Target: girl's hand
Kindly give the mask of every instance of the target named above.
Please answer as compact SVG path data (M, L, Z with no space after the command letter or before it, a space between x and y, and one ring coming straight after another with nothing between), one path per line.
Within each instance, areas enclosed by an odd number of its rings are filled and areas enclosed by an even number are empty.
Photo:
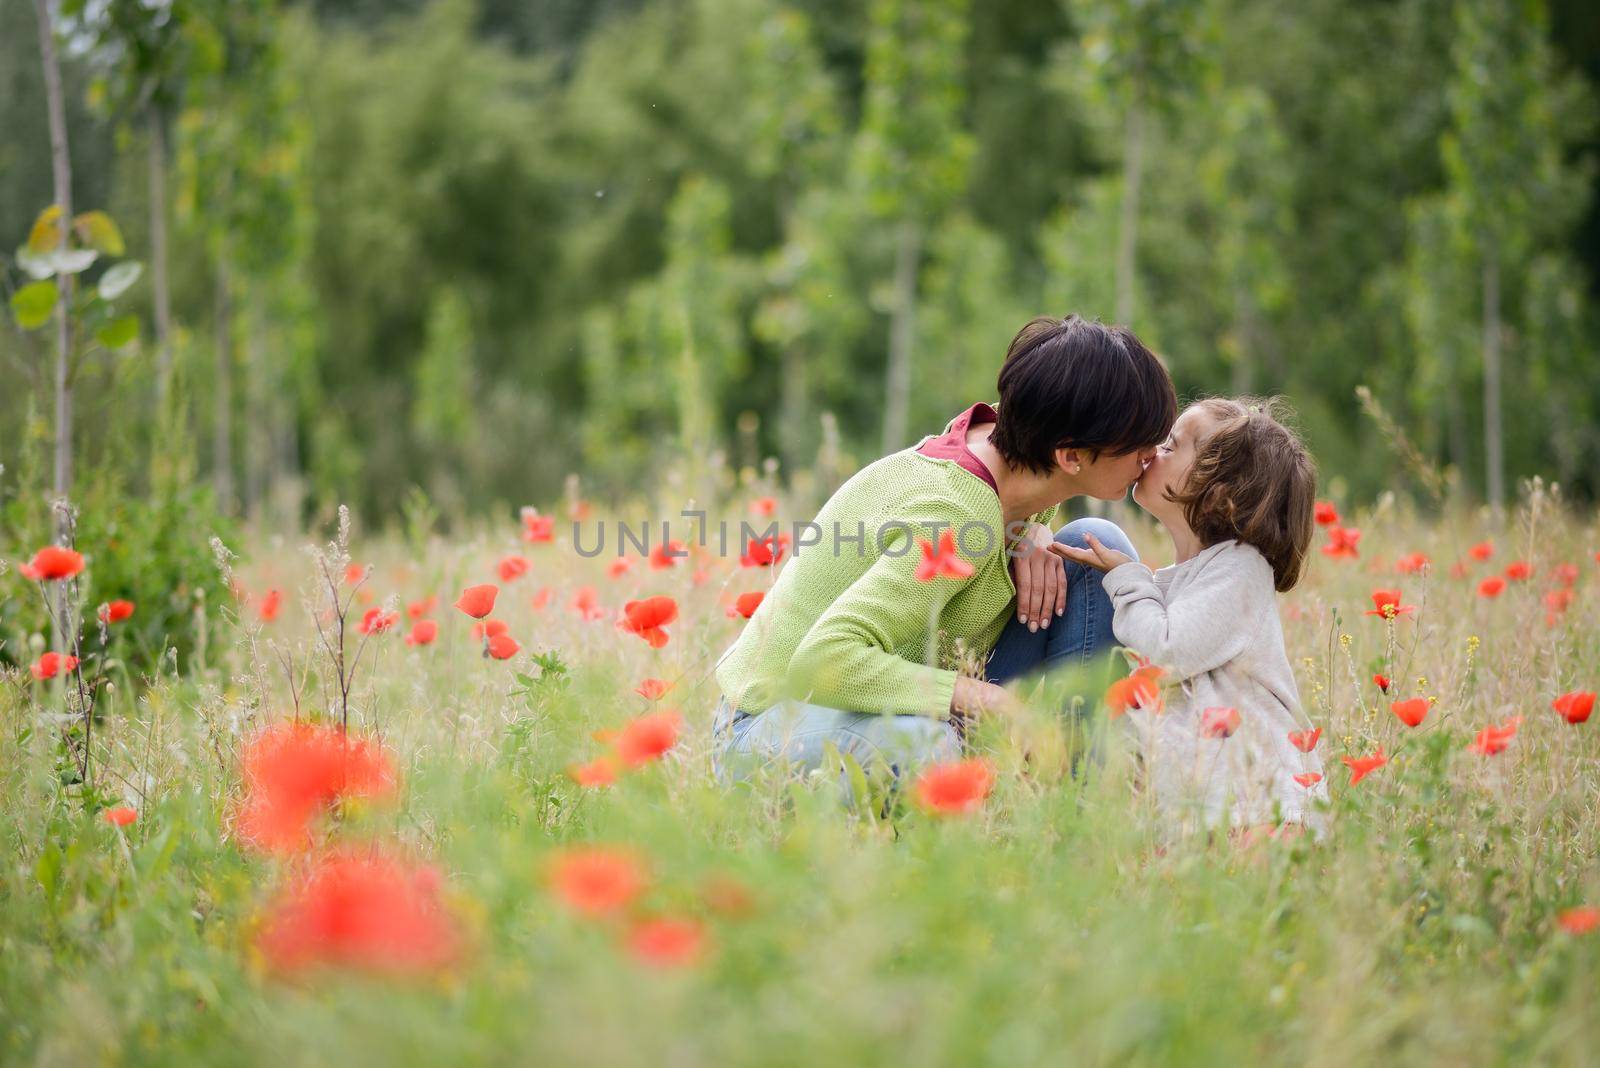
M1017 595L1017 619L1033 632L1049 626L1052 619L1065 613L1067 583L1064 566L1060 558L1044 550L1055 543L1053 534L1046 526L1030 523L1018 540L1028 548L1012 559L1011 564Z
M1053 541L1049 549L1064 559L1090 567L1102 572L1107 572L1123 564L1133 562L1132 558L1122 552L1108 548L1098 541L1093 534L1085 533L1084 536L1089 545L1087 549L1077 548Z

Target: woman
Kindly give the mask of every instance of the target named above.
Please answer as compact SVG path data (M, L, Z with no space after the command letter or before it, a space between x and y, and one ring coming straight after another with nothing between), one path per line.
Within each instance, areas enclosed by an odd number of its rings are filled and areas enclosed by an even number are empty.
M999 408L977 403L948 423L944 433L867 465L835 492L815 519L822 540L796 552L736 642L721 658L715 673L723 694L714 727L726 768L739 773L770 759L818 768L830 743L865 767L883 762L893 769L959 754L962 722L1003 708L1011 698L998 684L1067 659L1085 659L1112 645L1110 606L1098 582L1078 581L1082 569L1042 550L1053 538L1078 547L1091 529L1101 543L1134 555L1127 537L1109 521L1083 519L1054 531L1059 504L1075 495L1120 500L1137 479L1176 419L1176 395L1165 368L1131 331L1069 316L1031 320L1013 339L998 377ZM961 654L988 655L986 679L960 676L954 666Z

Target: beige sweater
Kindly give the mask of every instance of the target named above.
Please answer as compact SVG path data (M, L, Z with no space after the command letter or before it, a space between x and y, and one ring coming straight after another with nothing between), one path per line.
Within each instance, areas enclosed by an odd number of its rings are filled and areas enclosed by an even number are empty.
M1287 820L1321 826L1322 819L1312 815L1312 801L1326 799L1326 781L1307 788L1294 781L1295 774L1323 771L1320 752L1303 753L1290 742L1288 733L1308 728L1285 648L1270 563L1253 547L1229 540L1206 548L1190 560L1152 572L1140 563L1127 563L1104 574L1103 585L1114 606L1113 630L1119 642L1166 670L1165 710L1154 715L1131 711L1127 718L1147 769L1148 781L1163 818L1180 826L1214 825L1226 814L1235 826ZM1208 737L1201 728L1204 709L1227 706L1239 710L1240 726L1227 738Z

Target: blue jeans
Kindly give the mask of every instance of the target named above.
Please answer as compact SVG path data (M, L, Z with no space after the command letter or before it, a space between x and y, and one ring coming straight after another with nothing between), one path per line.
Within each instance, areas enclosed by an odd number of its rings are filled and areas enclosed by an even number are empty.
M956 758L962 749L959 735L949 721L925 716L853 712L795 701L781 702L756 713L731 708L725 699L719 704L712 727L718 776L743 777L760 764L785 762L809 771L822 767L826 746L831 742L842 754L852 756L863 769L886 766L897 776L906 767ZM1087 665L1116 645L1111 627L1112 608L1097 571L1069 561L1065 566L1068 586L1065 614L1051 619L1051 626L1032 632L1012 614L989 657L986 672L990 682L1003 683L1036 675L1052 668ZM1084 532L1092 533L1103 545L1138 558L1125 533L1111 521L1090 517L1072 521L1055 534L1057 542L1085 548Z

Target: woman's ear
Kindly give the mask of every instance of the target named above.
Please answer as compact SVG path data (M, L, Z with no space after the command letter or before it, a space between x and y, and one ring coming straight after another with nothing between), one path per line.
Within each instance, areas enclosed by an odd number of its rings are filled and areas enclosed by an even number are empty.
M1081 473L1082 461L1079 450L1071 448L1059 448L1054 452L1058 468L1071 475L1075 476Z

